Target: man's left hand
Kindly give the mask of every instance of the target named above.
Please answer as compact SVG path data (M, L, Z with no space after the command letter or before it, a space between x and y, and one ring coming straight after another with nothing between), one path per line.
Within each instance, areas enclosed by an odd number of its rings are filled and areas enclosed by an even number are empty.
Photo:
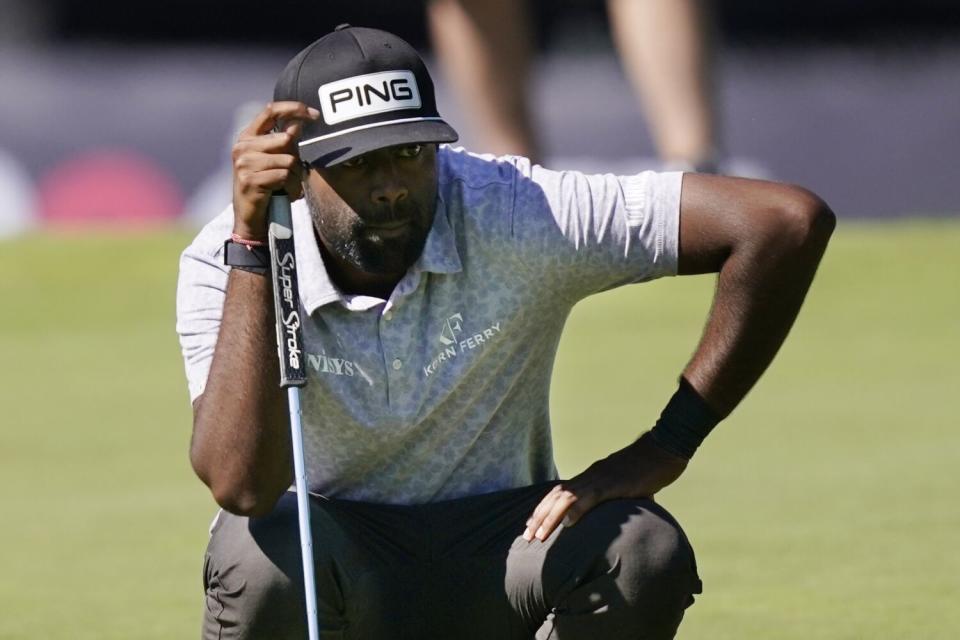
M571 526L590 510L602 502L619 498L643 498L651 496L677 479L687 467L687 461L664 451L653 442L648 432L630 445L593 464L579 475L554 487L541 501L527 522L523 536L528 542L534 539L546 540L561 522L566 526Z

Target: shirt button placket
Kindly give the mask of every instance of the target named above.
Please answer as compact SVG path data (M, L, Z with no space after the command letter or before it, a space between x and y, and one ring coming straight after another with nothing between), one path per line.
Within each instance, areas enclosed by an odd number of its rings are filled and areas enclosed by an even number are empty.
M382 313L379 325L380 337L384 357L387 367L388 402L392 401L394 393L398 392L402 379L399 377L404 366L404 362L402 358L403 354L396 352L396 347L404 342L400 334L400 329L392 321L396 312L392 309L388 309Z

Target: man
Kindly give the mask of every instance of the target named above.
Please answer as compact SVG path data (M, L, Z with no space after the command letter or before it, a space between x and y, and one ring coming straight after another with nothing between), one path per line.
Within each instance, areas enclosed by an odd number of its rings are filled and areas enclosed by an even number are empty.
M672 638L699 585L691 549L675 520L649 497L679 477L700 441L742 399L772 359L795 318L835 223L825 203L802 189L772 183L675 173L613 177L551 172L518 157L478 157L443 145L457 137L436 111L432 83L415 50L391 33L344 26L311 45L291 61L276 84L275 99L243 132L233 149L234 206L205 228L182 256L178 300L178 325L195 412L190 462L223 509L214 524L204 569L204 638L304 638L305 630L301 573L285 399L278 386L270 280L265 274L266 209L270 193L282 188L292 195L305 350L310 378L302 403L322 638ZM552 362L566 316L576 301L596 291L666 275L720 272L716 294L703 337L655 427L574 478L559 483L551 452L548 393Z

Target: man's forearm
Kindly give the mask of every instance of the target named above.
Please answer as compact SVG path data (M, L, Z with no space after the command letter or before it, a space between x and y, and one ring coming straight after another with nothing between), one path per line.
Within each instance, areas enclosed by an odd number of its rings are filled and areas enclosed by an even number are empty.
M252 516L268 511L291 482L292 472L290 437L285 418L286 401L279 383L271 283L269 276L233 269L229 277L218 339L204 394L195 403L191 461L197 474L209 486L218 504L233 512Z
M720 418L729 414L753 386L770 363L785 339L799 311L835 224L834 215L821 200L811 197L799 199L794 206L771 217L768 224L759 226L754 236L734 247L721 268L712 308L701 342L683 374Z

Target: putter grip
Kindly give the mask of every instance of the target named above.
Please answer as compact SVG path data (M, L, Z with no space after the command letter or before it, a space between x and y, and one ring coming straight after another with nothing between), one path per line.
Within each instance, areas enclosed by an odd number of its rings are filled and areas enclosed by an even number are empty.
M272 194L268 214L268 234L271 259L271 268L276 325L276 333L280 366L280 387L285 388L306 385L305 359L302 348L301 316L292 220L289 198L283 191Z

